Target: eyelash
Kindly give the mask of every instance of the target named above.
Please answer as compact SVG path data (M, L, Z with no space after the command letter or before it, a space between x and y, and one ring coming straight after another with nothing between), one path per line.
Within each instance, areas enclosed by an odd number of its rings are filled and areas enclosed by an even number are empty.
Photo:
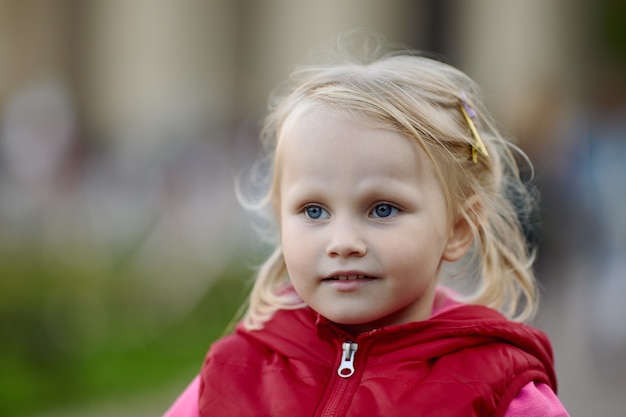
M368 213L368 215L373 218L382 219L393 217L399 213L400 209L392 204L388 203L377 203ZM319 205L313 204L305 206L302 210L302 212L309 220L316 220L325 219L329 217L330 215L327 210ZM377 208L378 209L382 207L388 208L391 213L385 216L376 213ZM311 209L319 210L319 215L312 215ZM322 217L325 212L327 214L323 217Z

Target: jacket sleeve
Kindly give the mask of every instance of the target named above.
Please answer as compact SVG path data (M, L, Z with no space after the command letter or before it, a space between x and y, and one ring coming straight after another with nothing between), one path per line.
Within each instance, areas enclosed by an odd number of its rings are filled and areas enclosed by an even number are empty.
M538 383L530 382L520 390L520 391L510 404L503 417L569 417L568 413L556 395L549 386L543 383Z
M198 403L199 381L199 377L196 377L188 386L163 416L164 417L199 417Z

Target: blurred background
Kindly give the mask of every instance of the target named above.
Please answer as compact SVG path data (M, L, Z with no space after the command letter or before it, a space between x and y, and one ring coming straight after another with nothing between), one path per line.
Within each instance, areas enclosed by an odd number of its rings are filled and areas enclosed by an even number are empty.
M249 289L252 270L268 251L259 243L234 195L235 177L244 174L259 153L258 132L270 92L288 73L292 65L309 61L347 29L368 28L395 42L428 52L466 71L482 85L494 115L536 163L536 182L543 195L537 272L543 286L543 307L534 324L547 331L554 341L561 399L572 415L615 416L626 410L626 302L626 119L626 2L570 0L299 1L295 0L0 0L0 415L9 417L106 416L160 416L198 372L209 344L223 333Z

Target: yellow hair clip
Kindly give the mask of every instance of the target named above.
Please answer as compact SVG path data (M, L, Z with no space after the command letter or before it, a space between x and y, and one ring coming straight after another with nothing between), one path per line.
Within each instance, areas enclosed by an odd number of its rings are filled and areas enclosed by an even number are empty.
M474 138L475 143L471 146L472 154L472 159L474 163L478 163L478 154L479 152L486 157L490 156L489 155L485 146L474 124L473 119L477 117L476 113L472 107L466 102L464 98L461 98L461 103L460 108L463 115L471 131Z

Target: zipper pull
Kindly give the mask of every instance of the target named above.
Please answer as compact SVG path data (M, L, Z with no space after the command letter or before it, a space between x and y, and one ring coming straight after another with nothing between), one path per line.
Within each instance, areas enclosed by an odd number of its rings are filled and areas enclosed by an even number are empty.
M354 373L354 357L356 352L358 348L358 344L351 342L346 342L342 344L342 351L341 362L337 371L339 376L345 378L352 376Z

